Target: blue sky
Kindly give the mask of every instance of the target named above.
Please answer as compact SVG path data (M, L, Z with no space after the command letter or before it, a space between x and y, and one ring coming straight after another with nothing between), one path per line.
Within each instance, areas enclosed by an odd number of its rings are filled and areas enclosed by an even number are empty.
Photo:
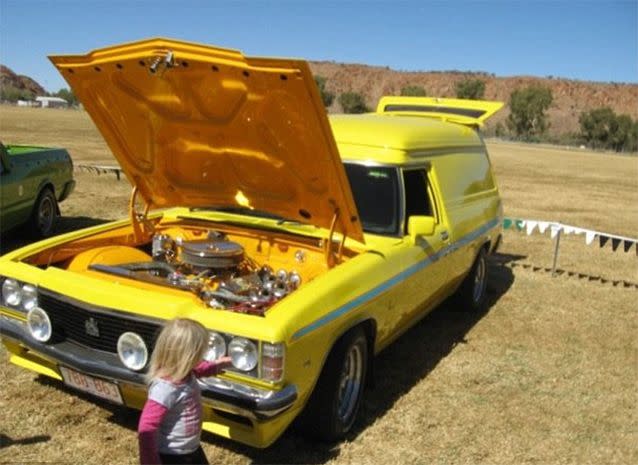
M18 73L31 76L51 92L67 85L45 57L50 54L84 53L95 48L151 37L161 36L239 49L248 55L286 56L386 66L400 70L466 70L485 71L501 76L523 75L552 76L595 81L638 82L638 0L624 1L411 1L228 1L96 0L70 1L0 0L0 61Z

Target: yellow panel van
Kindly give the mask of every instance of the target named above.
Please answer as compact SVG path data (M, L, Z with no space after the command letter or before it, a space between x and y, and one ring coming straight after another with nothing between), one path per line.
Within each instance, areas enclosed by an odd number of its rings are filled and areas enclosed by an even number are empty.
M477 129L502 103L429 98L383 97L375 113L327 116L308 64L302 60L244 57L241 52L165 39L154 39L96 50L85 55L51 57L95 123L133 186L129 218L37 242L0 257L0 331L12 363L116 403L140 409L147 395L144 377L157 333L167 319L186 317L199 321L210 331L210 358L225 355L232 346L233 365L222 374L201 380L205 430L257 447L267 447L298 417L319 438L337 440L352 429L370 377L375 355L446 298L454 295L459 308L480 309L486 296L487 257L500 242L502 207L486 148Z

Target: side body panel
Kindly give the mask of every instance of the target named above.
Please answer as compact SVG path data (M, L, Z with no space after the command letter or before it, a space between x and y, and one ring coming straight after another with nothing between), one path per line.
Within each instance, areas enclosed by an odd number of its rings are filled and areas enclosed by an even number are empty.
M53 190L57 199L65 193L67 184L73 182L71 159L66 150L22 147L9 147L8 166L1 174L0 219L1 228L3 232L26 222L32 213L34 204L42 189L47 186Z
M483 146L461 151L453 151L449 154L432 158L432 173L443 203L442 213L449 228L449 236L452 245L449 252L450 266L449 284L454 287L469 271L481 247L488 243L492 244L497 238L502 214L501 200L495 183L486 150Z

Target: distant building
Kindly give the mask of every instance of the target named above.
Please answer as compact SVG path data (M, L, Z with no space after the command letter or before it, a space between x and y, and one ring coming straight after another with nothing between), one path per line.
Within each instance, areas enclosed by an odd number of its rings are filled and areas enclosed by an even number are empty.
M36 106L36 102L28 100L18 100L17 102L17 106L23 107L27 107ZM39 104L38 105L39 107Z
M40 96L36 98L36 102L39 102L39 105L44 108L68 108L68 102L62 98L58 97L50 97Z

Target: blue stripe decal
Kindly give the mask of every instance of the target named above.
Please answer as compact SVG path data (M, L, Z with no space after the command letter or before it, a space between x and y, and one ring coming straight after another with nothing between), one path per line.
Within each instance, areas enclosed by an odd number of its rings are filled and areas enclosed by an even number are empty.
M436 253L415 264L374 288L327 314L317 320L294 333L291 339L293 341L302 337L309 333L334 320L355 308L378 296L397 284L437 261L442 257L457 250L473 241L500 223L499 219L494 219L450 245L443 248Z

